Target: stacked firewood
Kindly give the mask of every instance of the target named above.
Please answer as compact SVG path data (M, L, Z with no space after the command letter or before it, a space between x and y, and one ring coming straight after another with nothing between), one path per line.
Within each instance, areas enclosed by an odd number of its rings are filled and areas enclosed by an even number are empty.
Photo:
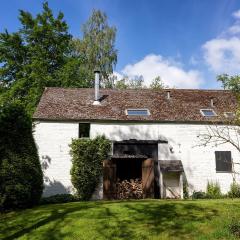
M138 178L136 179L130 179L130 181L126 180L120 181L118 178L116 186L117 188L117 198L120 199L142 199L143 197L143 195L142 180Z

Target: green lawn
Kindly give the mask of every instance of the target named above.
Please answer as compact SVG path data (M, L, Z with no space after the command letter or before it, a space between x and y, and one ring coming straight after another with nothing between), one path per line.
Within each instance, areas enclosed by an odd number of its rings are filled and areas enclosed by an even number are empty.
M229 232L228 225L232 217L240 218L240 200L208 200L186 201L146 200L139 201L107 202L82 202L40 206L31 209L13 212L0 215L0 240L23 239L27 239L31 240L38 239L50 240L61 239L79 239L83 240L100 239L127 239L131 240L136 239L211 239L236 239Z

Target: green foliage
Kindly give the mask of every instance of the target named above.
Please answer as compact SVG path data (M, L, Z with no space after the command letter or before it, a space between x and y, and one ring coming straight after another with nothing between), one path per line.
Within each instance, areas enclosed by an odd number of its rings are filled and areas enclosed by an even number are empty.
M229 74L221 74L223 75L219 75L217 78L218 81L222 82L222 85L224 89L228 89L238 93L240 93L240 77L239 75L231 76L227 75Z
M156 90L160 89L164 89L168 87L167 85L166 87L162 80L160 76L157 76L157 77L153 79L152 83L150 84L150 88L152 89L156 89Z
M239 184L235 182L233 182L230 187L230 191L228 193L228 197L233 198L240 198L240 184Z
M31 120L21 105L17 103L10 103L0 107L0 209L18 208L27 207L37 204L41 196L43 188L43 177L36 146L32 134L32 124Z
M64 19L64 14L60 11L55 18L46 1L43 5L43 11L34 17L31 13L21 10L19 17L21 28L16 33L10 33L6 31L0 34L0 103L2 103L17 99L21 101L30 115L32 115L45 87L93 87L94 69L96 66L100 67L103 76L104 86L108 87L113 85L110 80L110 76L117 61L117 52L114 46L115 42L116 28L108 26L106 14L100 11L94 10L90 18L83 26L83 39L73 39L68 30L68 26Z
M211 199L215 199L222 198L223 196L221 192L220 186L218 182L208 182L207 184L206 197Z
M240 221L238 217L233 217L231 220L230 224L228 226L230 232L239 239L240 237Z
M116 81L115 85L114 86L115 88L123 90L124 89L138 89L147 88L143 85L144 83L144 79L142 75L138 76L130 77L126 76L120 80Z
M144 79L142 75L138 76L136 76L130 77L126 76L123 78L117 81L115 81L114 87L117 89L123 90L126 89L139 89L148 88L157 90L162 89L168 88L168 86L164 85L163 81L162 81L160 76L159 76L154 79L153 80L149 87L145 86L144 83ZM115 78L114 80L116 80Z
M194 191L192 195L192 199L205 199L206 197L206 193L201 191Z
M78 46L79 52L83 52L83 53L86 58L87 65L90 72L93 72L96 67L100 68L103 78L102 80L108 85L109 77L113 72L113 70L117 62L117 51L115 47L116 28L108 26L107 18L106 14L98 10L93 10L92 14L86 23L82 26L83 34L83 39L79 42Z
M59 83L58 86L65 87L71 87L86 88L93 87L94 85L94 72L90 72L86 67L86 63L80 58L70 58L66 64L57 72L57 78Z
M67 61L66 57L69 50L69 44L71 37L68 31L68 27L66 23L63 19L63 14L60 12L55 19L51 10L48 6L48 2L43 4L43 11L35 17L28 12L21 10L20 13L19 19L22 26L19 31L11 34L6 31L0 34L0 62L2 64L0 71L0 83L7 86L8 91L5 92L1 98L1 102L8 101L11 99L20 99L30 114L32 114L40 98L45 87L50 86L59 86L58 77L57 79L56 74Z
M71 150L70 152L72 157L72 161L71 178L73 186L76 188L78 197L83 200L89 200L91 197L96 187L99 182L100 177L102 174L102 166L103 160L107 159L111 146L110 141L103 136L99 136L94 139L73 139L71 145L70 144Z
M116 81L115 86L115 88L120 90L124 90L129 88L130 87L126 84L125 79L121 79L121 80Z
M52 204L61 203L74 202L78 201L78 198L75 196L71 194L57 194L52 196L41 198L40 203L41 204Z
M184 199L188 199L189 197L189 191L187 181L185 181L187 180L183 181L183 197Z
M133 78L128 79L128 84L130 89L139 89L144 88L143 83L144 85L144 79L142 75L138 76L134 76Z

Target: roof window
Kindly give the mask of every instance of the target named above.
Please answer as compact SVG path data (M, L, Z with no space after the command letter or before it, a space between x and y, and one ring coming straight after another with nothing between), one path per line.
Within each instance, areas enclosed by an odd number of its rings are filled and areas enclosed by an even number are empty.
M224 116L227 118L232 119L235 117L235 113L231 112L224 112Z
M213 117L218 115L213 111L215 110L209 109L201 109L200 112L202 115L202 116L207 117Z
M126 111L126 115L131 116L146 116L150 115L150 113L148 109L127 109Z

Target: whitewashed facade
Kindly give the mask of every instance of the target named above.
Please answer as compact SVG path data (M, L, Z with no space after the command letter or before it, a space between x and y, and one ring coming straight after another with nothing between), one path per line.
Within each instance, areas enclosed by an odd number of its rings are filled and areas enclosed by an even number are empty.
M227 193L233 180L233 173L216 172L215 151L231 151L232 161L236 163L240 162L239 153L231 144L224 144L216 147L208 146L204 147L199 145L199 135L205 132L208 125L204 124L176 123L147 123L143 122L119 123L107 121L90 122L90 139L103 134L110 140L118 141L131 139L146 140L167 140L169 143L158 143L158 160L181 160L184 168L184 173L180 175L178 181L175 176L164 179L169 184L169 188L183 196L182 189L182 178L186 179L190 194L194 191L206 191L207 181L219 182L222 193ZM44 173L44 181L45 185L44 196L48 196L63 193L73 193L74 189L71 183L70 171L71 167L71 158L69 152L70 150L69 145L74 138L78 138L78 133L79 121L57 121L35 120L34 135L43 169ZM102 185L101 181L99 187L94 194L94 198L101 199L103 195L102 190ZM171 197L169 192L165 190L165 193L161 192L163 197ZM161 176L159 180L163 192L163 177ZM238 171L239 165L235 164L235 170Z

